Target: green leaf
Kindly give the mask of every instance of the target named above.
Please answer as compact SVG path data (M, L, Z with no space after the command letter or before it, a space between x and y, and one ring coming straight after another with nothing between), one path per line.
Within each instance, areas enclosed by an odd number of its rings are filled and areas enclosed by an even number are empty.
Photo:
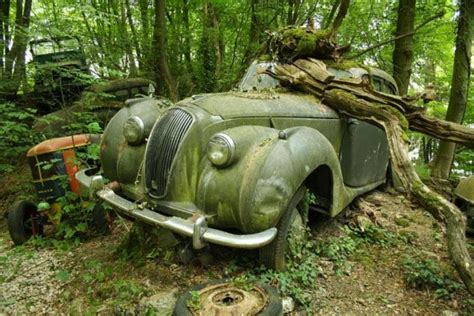
M71 275L68 271L64 270L60 270L56 275L56 278L60 281L65 282L69 281L71 277Z

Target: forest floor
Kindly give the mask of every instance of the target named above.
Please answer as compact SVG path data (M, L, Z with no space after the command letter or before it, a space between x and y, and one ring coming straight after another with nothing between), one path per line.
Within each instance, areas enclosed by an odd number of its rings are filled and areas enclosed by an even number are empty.
M15 248L9 237L3 215L7 207L15 200L25 196L33 196L28 168L23 166L13 172L2 176L0 182L0 314L34 314L49 313L150 314L165 315L170 313L177 295L195 284L215 279L238 277L253 270L257 259L256 252L211 248L214 261L203 266L198 259L184 265L177 260L174 249L150 252L142 258L128 259L116 250L133 224L125 221L116 221L110 235L92 238L77 244L54 240L51 236ZM315 259L319 274L314 284L300 288L313 305L309 306L298 305L289 315L304 315L306 309L311 314L369 314L472 315L474 311L474 299L466 292L449 261L443 230L427 213L398 193L374 191L355 206L350 206L338 219L321 221L312 225L312 235L322 250ZM271 280L274 285L285 281L285 273ZM299 293L294 289L289 289L288 293Z

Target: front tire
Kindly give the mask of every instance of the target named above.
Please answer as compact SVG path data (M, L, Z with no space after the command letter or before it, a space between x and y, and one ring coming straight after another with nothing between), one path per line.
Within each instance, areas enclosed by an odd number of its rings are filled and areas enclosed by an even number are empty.
M15 245L21 245L30 239L34 235L43 235L43 226L40 221L39 215L37 211L37 206L33 202L26 200L16 202L9 208L7 222L9 233Z
M306 192L306 188L302 185L294 195L282 216L277 226L277 235L273 241L259 250L260 263L271 269L278 271L286 271L286 254L288 246L288 236L291 228L298 218L302 219L301 208L300 206Z

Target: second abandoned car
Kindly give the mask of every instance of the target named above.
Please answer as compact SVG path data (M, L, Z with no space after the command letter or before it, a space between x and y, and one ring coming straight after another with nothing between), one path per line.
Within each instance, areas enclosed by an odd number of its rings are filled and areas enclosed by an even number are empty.
M297 223L303 208L301 204L306 191L314 195L316 202L309 210L322 212L334 218L357 196L375 188L386 181L389 158L387 141L384 131L378 127L339 114L313 96L284 89L272 78L256 70L262 67L273 67L268 63L251 65L236 91L195 96L184 100L162 112L145 101L130 103L113 118L104 132L101 145L101 159L104 175L91 175L86 171L79 172L76 177L95 194L126 216L191 237L194 248L199 249L210 243L239 248L260 248L261 262L271 268L281 270L285 268L285 255L287 235L293 223ZM369 78L375 89L387 93L397 94L396 82L384 72L376 69L359 67L342 70L328 68L336 77Z

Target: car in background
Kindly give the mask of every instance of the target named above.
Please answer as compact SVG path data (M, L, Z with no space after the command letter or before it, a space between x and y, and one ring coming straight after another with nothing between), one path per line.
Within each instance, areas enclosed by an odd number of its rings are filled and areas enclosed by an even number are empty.
M79 38L70 36L62 36L29 41L30 52L32 56L32 61L35 70L33 95L43 112L47 112L52 110L58 108L58 105L64 105L79 96L80 94L89 84L87 79L90 74L89 67Z

